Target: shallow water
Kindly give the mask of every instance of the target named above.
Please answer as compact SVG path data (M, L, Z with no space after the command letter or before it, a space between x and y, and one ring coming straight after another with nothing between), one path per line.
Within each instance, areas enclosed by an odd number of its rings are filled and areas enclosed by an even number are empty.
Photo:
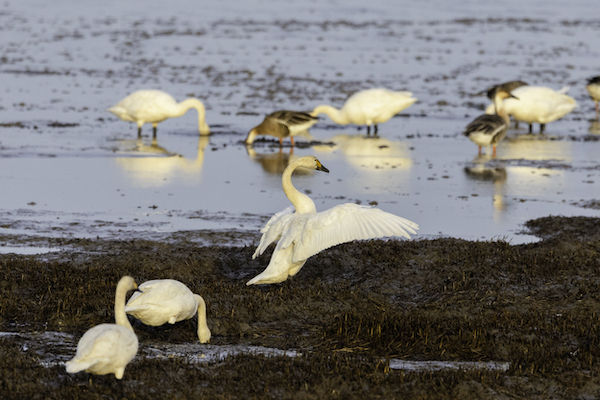
M515 1L498 5L467 2L399 4L391 11L387 2L348 2L343 8L336 2L298 4L267 1L245 2L233 8L218 4L190 11L186 3L128 2L54 2L31 2L4 2L0 7L1 34L0 155L3 166L0 176L0 234L61 237L160 237L179 230L236 229L256 233L269 216L289 205L280 188L280 172L293 158L314 153L332 173L311 173L294 178L297 187L310 193L320 211L344 201L370 204L420 223L419 238L446 236L485 240L504 238L516 244L536 239L519 233L525 220L548 215L597 215L599 128L584 87L586 78L600 73L593 65L599 54L592 42L600 27L586 12L596 4L587 0L565 9L562 2L524 5ZM274 141L258 142L250 152L241 143L249 129L275 108L310 109L322 102L340 106L350 92L376 86L412 91L420 101L380 127L380 139L367 138L355 126L338 127L326 117L310 131L315 140L328 144L279 149ZM497 82L517 78L556 89L567 85L580 107L561 120L548 125L546 136L527 135L523 129L509 131L509 138L499 146L497 159L476 158L476 147L459 133L487 104L487 98L470 96ZM149 125L141 144L135 140L136 128L105 111L129 92L144 88L160 88L181 99L191 95L203 99L213 136L199 139L195 112L159 124L158 143L151 143Z

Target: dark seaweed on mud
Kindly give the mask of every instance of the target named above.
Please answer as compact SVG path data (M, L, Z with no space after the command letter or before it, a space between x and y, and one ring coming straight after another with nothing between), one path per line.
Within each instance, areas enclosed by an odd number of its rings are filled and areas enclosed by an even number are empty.
M80 399L105 396L148 397L160 392L173 399L202 395L214 398L237 398L241 390L248 398L366 398L402 396L417 398L497 397L506 391L527 398L545 398L543 392L551 387L559 398L577 398L578 393L590 393L588 385L600 385L596 372L600 358L598 303L600 278L600 225L597 218L550 217L528 222L527 227L536 235L549 238L533 244L514 245L504 242L474 242L452 239L401 241L373 241L336 246L310 259L296 278L279 285L246 288L245 282L265 267L270 254L251 260L252 248L197 247L184 241L172 244L143 241L78 241L83 249L102 251L85 259L75 256L46 261L30 256L0 255L0 306L2 331L60 331L74 334L75 342L85 330L100 323L113 321L114 285L123 274L133 275L138 282L163 278L179 279L206 299L213 345L239 343L300 351L300 357L268 357L246 354L231 356L217 362L200 364L180 359L149 359L140 355L128 366L122 383L110 376L68 375L62 366L43 367L11 337L0 338L1 391L12 394L8 398L65 398L79 392ZM409 360L490 361L510 362L510 371L390 371L388 361L391 357ZM181 344L197 341L194 320L162 327L148 327L133 320L142 348L148 339Z

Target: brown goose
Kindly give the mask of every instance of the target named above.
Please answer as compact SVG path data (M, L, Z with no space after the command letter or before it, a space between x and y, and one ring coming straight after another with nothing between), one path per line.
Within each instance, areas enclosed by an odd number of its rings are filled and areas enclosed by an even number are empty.
M312 116L306 112L301 112L285 110L280 110L267 115L261 124L253 128L248 134L245 143L249 145L253 143L257 135L270 135L279 138L280 145L283 145L283 139L290 136L291 144L294 147L294 136L302 135L308 133L308 129L318 122L318 118Z
M495 115L484 114L478 117L467 126L463 134L479 146L479 155L483 146L493 146L493 156L496 157L496 146L506 135L509 124L509 117L503 107L503 100L514 96L505 90L499 88L494 95Z

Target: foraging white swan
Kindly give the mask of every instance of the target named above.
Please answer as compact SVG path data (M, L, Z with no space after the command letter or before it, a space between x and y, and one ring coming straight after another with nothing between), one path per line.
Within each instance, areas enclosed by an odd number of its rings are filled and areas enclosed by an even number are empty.
M386 122L399 112L407 108L418 100L413 97L411 92L405 91L397 92L382 88L377 88L366 90L355 93L348 98L340 110L328 105L318 105L310 115L316 116L323 113L330 117L334 122L341 125L354 124L367 126L367 133L370 134L370 126L374 124L374 133L376 136L378 128L377 124Z
M403 236L410 239L409 233L415 234L419 225L408 220L369 206L363 206L350 203L338 205L324 212L317 212L314 202L306 195L298 191L292 184L291 175L298 168L305 168L329 172L315 156L305 156L296 160L285 169L282 176L283 191L295 208L295 213L290 207L274 215L261 231L263 235L253 257L255 258L264 252L272 242L278 241L268 265L264 271L249 281L246 285L276 283L284 281L290 276L296 275L308 258L323 250L341 243L357 240L393 236Z
M600 76L589 78L586 88L590 96L595 103L596 117L600 114Z
M124 310L126 293L130 290L135 290L137 286L131 276L124 276L119 281L116 289L115 302L115 314L116 324L102 324L89 329L79 340L75 357L66 363L66 372L75 373L83 370L97 375L114 374L117 379L122 379L126 365L134 358L138 350L138 340Z
M494 102L496 111L495 115L484 114L478 117L468 125L462 133L479 146L479 155L481 155L481 150L483 146L493 146L493 156L496 156L496 146L506 135L509 124L509 117L503 106L503 100L510 97L514 97L512 94L504 90L496 90L494 97Z
M139 285L138 291L133 294L125 306L125 312L135 317L145 324L152 326L160 326L166 323L174 324L183 320L190 319L198 313L198 337L201 343L209 342L211 335L206 319L206 304L202 297L193 293L186 285L176 280L164 279L147 281Z
M537 86L521 86L510 92L517 98L511 98L504 100L504 108L508 115L512 116L515 120L529 123L529 132L531 133L533 129L533 123L540 123L540 133L543 133L546 124L561 118L568 114L577 107L576 101L571 97L565 94L568 88L557 91L547 87ZM486 111L486 113L493 113L491 105Z
M198 114L199 131L201 135L210 135L210 129L205 120L205 108L203 104L200 100L194 98L190 98L178 103L171 95L159 90L140 90L130 94L108 110L123 120L136 123L138 127L138 137L141 137L141 132L142 126L146 123L151 123L153 127L153 137L156 137L157 124L169 118L175 118L184 115L189 109L193 108L197 110Z
M308 129L318 122L318 118L314 117L306 112L301 112L284 110L280 110L272 113L266 116L261 124L253 128L248 134L245 143L249 145L253 143L257 135L270 135L279 138L280 145L283 145L283 138L290 137L291 145L294 146L294 136L307 134Z

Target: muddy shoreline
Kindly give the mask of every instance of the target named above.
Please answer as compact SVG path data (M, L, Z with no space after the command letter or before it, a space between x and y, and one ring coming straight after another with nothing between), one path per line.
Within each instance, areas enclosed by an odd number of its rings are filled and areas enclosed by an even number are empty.
M504 242L476 242L453 239L397 241L372 241L339 245L312 258L294 279L275 286L247 287L244 283L266 266L270 253L252 261L253 247L199 246L184 240L168 243L139 240L118 241L82 240L77 245L82 251L64 251L59 257L0 255L0 289L1 331L14 334L0 336L2 398L147 398L159 395L166 398L280 398L597 398L600 394L599 361L600 354L598 305L600 276L600 218L550 217L527 222L526 228L543 239L537 243L514 245ZM30 344L24 337L30 332L63 332L72 347L84 331L97 324L112 321L114 285L123 274L133 275L138 282L166 277L180 280L206 299L212 346L244 345L296 351L298 356L278 355L268 356L243 352L200 364L187 357L152 358L148 349L152 343L196 345L195 320L157 328L132 323L140 341L140 351L119 382L112 376L92 376L86 373L67 374L61 362L72 357L72 350L49 343ZM508 370L391 370L390 359L421 361L473 361L510 363ZM56 363L39 362L54 357Z

